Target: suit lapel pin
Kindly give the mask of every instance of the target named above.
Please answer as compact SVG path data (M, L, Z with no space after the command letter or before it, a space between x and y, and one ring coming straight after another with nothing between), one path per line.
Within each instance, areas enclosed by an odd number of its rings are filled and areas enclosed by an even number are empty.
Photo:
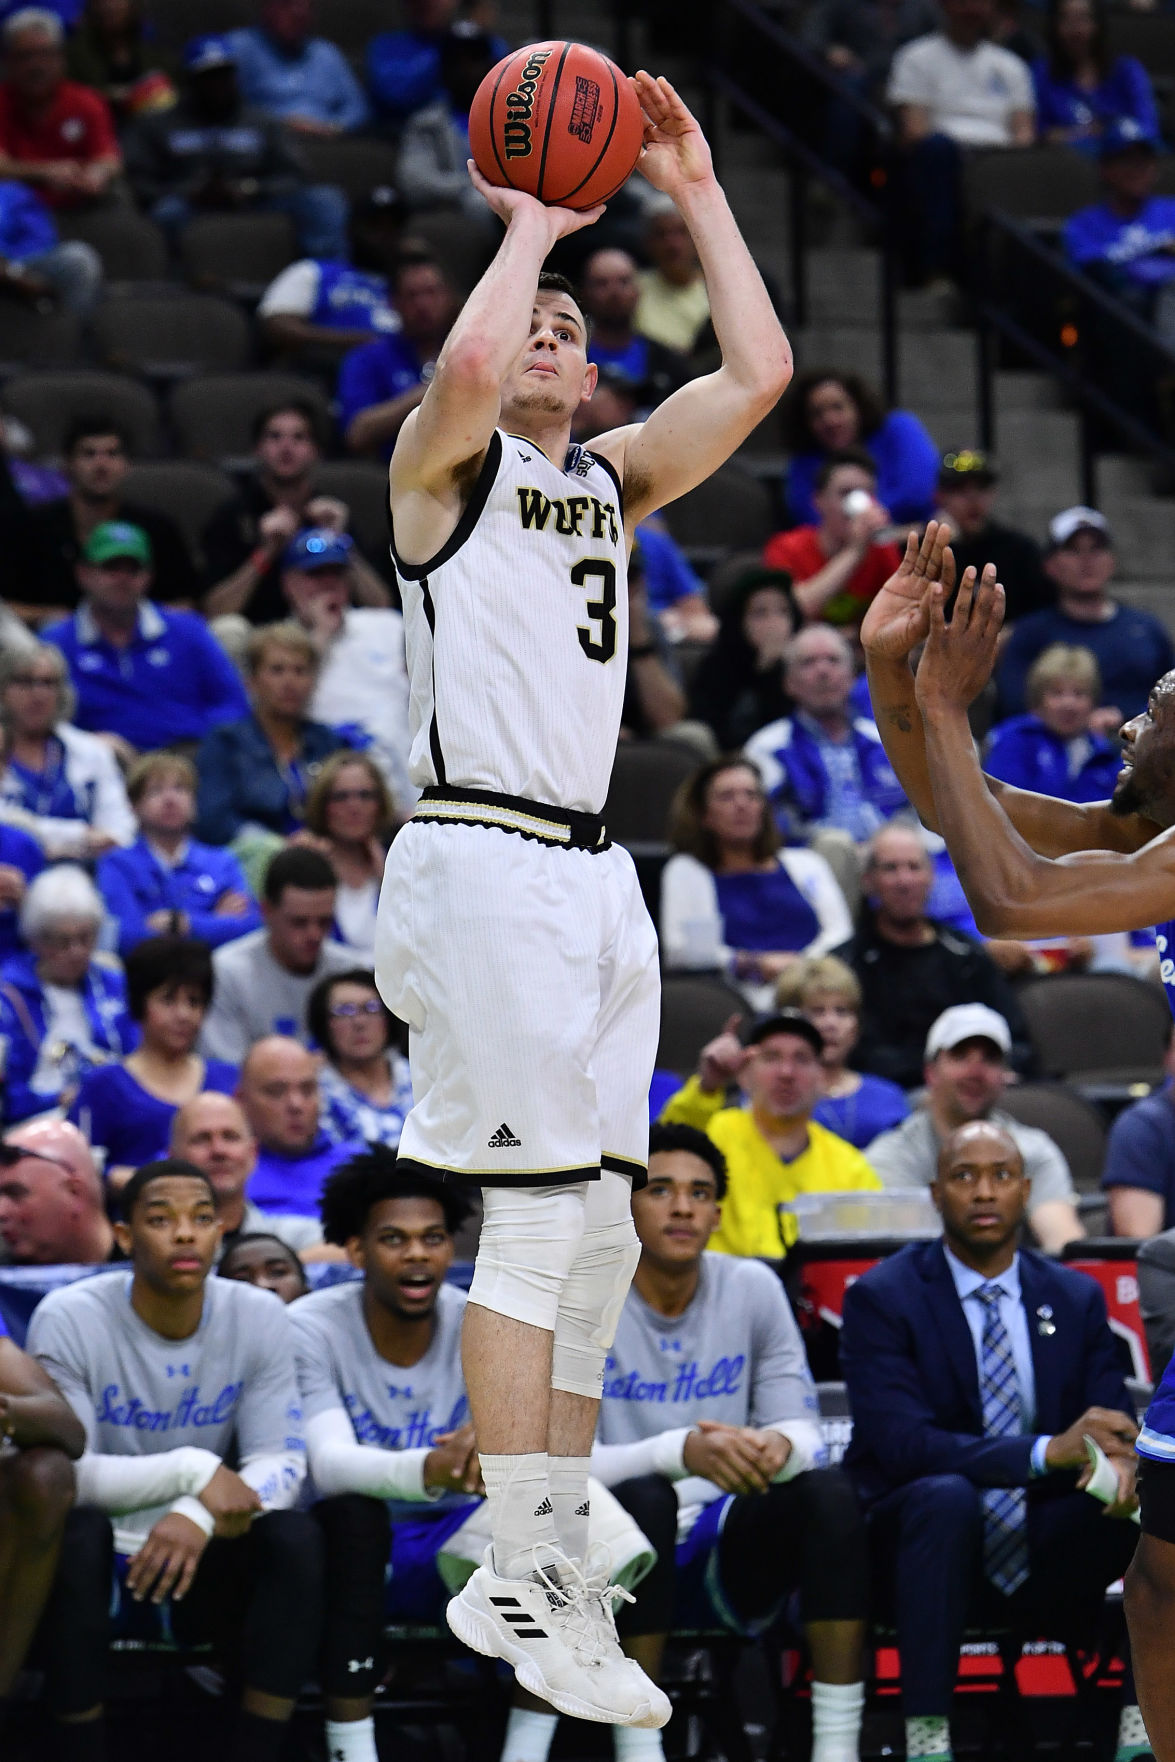
M1057 1331L1053 1319L1053 1308L1048 1304L1037 1307L1036 1314L1038 1319L1037 1330L1040 1335L1046 1337L1053 1335Z

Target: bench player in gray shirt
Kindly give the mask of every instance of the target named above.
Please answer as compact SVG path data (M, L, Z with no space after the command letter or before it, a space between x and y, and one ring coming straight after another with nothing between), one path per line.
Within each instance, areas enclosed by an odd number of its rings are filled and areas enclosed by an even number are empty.
M865 1531L852 1489L840 1470L825 1467L816 1396L798 1329L778 1278L760 1262L705 1251L726 1186L724 1159L709 1137L691 1127L658 1125L651 1130L648 1186L631 1200L642 1253L606 1366L593 1471L627 1507L658 1553L657 1564L617 1622L626 1648L657 1679L666 1634L675 1626L727 1627L741 1633L761 1631L797 1588L812 1667L813 1762L856 1762L863 1696L862 1660L867 1604Z
M273 1295L210 1276L221 1236L211 1182L195 1166L175 1160L143 1166L125 1187L116 1237L132 1265L52 1292L38 1307L29 1330L29 1350L55 1380L86 1429L86 1449L77 1466L78 1505L69 1519L52 1597L42 1626L57 1755L65 1762L101 1762L102 1698L108 1642L116 1630L130 1637L173 1636L182 1645L211 1640L236 1651L245 1685L230 1762L276 1762L298 1694L317 1653L322 1588L320 1532L309 1515L293 1510L305 1475L305 1452L289 1313Z

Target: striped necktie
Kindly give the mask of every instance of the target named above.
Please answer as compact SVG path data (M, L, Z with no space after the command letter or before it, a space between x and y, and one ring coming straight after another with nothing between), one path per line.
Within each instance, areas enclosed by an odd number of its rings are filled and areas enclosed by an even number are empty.
M990 1282L975 1292L984 1307L980 1362L980 1390L985 1437L1017 1436L1022 1432L1021 1400L1009 1335L999 1310L1002 1286ZM1011 1596L1028 1577L1026 1490L1021 1488L987 1488L983 1493L984 1532L983 1547L985 1576L1002 1594Z

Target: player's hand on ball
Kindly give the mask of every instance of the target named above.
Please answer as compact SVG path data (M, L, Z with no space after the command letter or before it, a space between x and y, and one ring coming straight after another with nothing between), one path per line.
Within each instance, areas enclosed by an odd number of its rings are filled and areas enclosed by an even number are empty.
M669 195L675 195L687 186L712 180L714 173L711 153L700 125L667 79L654 77L642 69L631 79L645 119L644 145L637 168L654 187Z
M932 713L939 708L969 706L986 686L995 664L1004 612L1004 593L996 578L995 566L988 563L977 582L975 568L969 567L963 574L949 624L945 621L946 593L945 582L934 585L929 593L929 633L915 679L916 698L924 713Z
M605 213L605 205L601 204L581 212L542 203L528 193L508 187L490 184L481 174L472 158L467 163L471 181L495 214L508 226L514 217L532 211L550 227L550 244L596 222Z
M929 626L927 591L934 582L942 581L947 596L953 588L955 579L954 557L948 546L952 530L948 522L929 521L920 544L915 533L910 534L899 568L888 578L870 604L861 628L860 639L865 652L895 660L903 659L926 638Z

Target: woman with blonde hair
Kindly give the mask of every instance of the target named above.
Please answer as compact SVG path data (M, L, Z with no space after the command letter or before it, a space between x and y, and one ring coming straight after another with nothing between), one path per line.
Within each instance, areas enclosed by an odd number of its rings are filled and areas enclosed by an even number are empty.
M709 763L684 782L675 799L671 817L671 839L676 849L662 876L660 927L662 955L666 969L722 970L737 984L753 1008L767 1007L774 983L800 956L820 954L849 939L852 932L847 904L826 859L809 849L782 846L757 767L743 756L730 755Z
M909 1103L903 1090L890 1080L852 1070L848 1062L859 1037L862 1002L862 988L852 969L833 954L796 961L777 981L774 1000L778 1009L797 1008L815 1025L824 1040L823 1064L826 1092L813 1111L814 1120L862 1150L877 1136L901 1122L909 1113Z
M1106 800L1112 795L1121 762L1120 743L1097 727L1096 707L1101 698L1101 680L1097 661L1090 649L1056 642L1042 652L1026 675L1026 695L1029 711L997 725L991 735L984 766L989 774L1016 787L1076 803Z
M246 650L247 683L252 704L250 716L211 729L199 748L198 836L210 844L232 844L248 865L256 846L271 856L285 838L303 826L307 799L317 773L331 754L351 744L343 733L311 719L307 712L316 681L320 656L312 640L299 624L288 621L262 627L251 635Z
M380 769L366 752L340 751L325 761L315 781L306 804L306 827L294 840L320 849L333 866L337 879L335 918L337 939L373 961L376 911L387 851L395 828L395 806Z

